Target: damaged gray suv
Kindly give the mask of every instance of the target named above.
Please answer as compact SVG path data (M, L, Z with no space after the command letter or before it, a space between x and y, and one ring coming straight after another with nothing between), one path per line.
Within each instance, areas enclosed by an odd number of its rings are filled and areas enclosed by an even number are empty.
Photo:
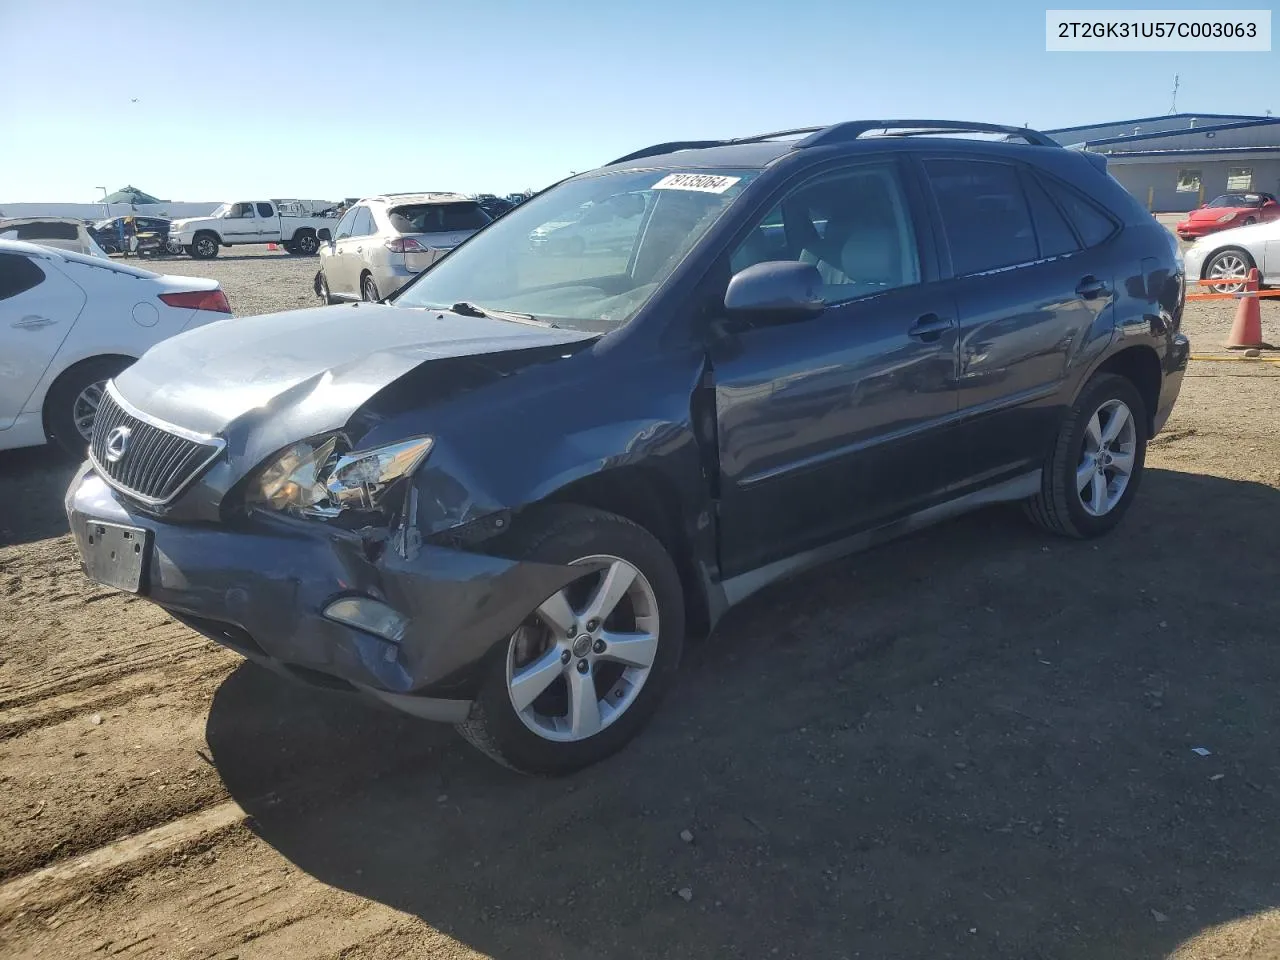
M144 596L204 635L285 676L368 695L420 717L453 723L480 749L521 772L562 774L609 756L638 732L672 684L687 632L708 632L727 608L773 580L978 505L1019 500L1037 523L1062 536L1097 537L1117 524L1138 491L1147 442L1169 417L1187 361L1181 260L1169 235L1106 173L1104 157L1067 150L1032 130L953 122L875 120L737 139L659 144L552 187L483 229L387 300L227 320L159 344L111 383L65 506L88 576ZM574 244L531 244L530 236L587 218Z

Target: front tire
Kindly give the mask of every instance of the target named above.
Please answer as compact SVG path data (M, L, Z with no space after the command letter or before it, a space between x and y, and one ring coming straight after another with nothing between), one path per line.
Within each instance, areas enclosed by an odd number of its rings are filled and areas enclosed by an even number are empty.
M625 518L592 508L558 504L526 517L503 545L503 556L542 563L585 566L591 571L541 603L510 637L498 643L488 656L483 683L469 717L457 730L472 744L498 762L526 774L551 776L567 774L600 761L622 748L643 728L674 680L683 647L685 612L681 582L670 556L650 533Z
M220 244L218 239L214 234L202 233L195 236L189 249L191 258L202 260L207 260L216 258L219 252Z
M1058 535L1080 539L1099 537L1118 525L1137 492L1143 472L1148 435L1148 416L1142 397L1131 381L1115 374L1098 374L1089 381L1061 426L1055 445L1043 468L1040 493L1025 503L1026 513L1036 524Z
M338 300L332 296L323 269L317 273L314 286L317 296L327 305L337 304Z
M64 451L81 461L85 458L95 416L108 382L130 365L133 361L123 357L103 357L93 359L74 365L58 377L47 392L44 407L44 419L47 433Z

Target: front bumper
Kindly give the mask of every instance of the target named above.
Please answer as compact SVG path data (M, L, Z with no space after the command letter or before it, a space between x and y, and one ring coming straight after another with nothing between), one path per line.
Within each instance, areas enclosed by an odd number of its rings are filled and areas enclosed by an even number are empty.
M1190 224L1186 223L1180 223L1175 226L1175 231L1179 237L1185 240L1190 240L1202 237L1240 225L1234 222L1220 223L1216 222Z
M86 463L74 477L65 499L66 513L81 556L85 554L88 527L94 520L143 528L150 538L140 594L211 639L281 673L315 684L360 691L425 718L460 723L467 716L485 657L545 598L583 573L582 568L521 562L424 544L410 560L383 543L377 549L354 535L343 535L320 523L264 519L238 526L164 523L138 510L112 488ZM398 643L325 618L321 612L336 598L354 595L379 599L409 618L409 626Z

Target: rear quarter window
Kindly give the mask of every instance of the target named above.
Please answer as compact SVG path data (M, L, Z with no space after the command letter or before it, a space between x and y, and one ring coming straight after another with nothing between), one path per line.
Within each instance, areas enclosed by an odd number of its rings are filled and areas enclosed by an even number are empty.
M1085 247L1097 246L1111 237L1119 228L1118 222L1098 206L1075 191L1053 180L1043 179L1043 185L1075 227Z
M25 256L14 254L0 253L0 301L16 296L33 288L43 281L45 277L43 270L32 260Z

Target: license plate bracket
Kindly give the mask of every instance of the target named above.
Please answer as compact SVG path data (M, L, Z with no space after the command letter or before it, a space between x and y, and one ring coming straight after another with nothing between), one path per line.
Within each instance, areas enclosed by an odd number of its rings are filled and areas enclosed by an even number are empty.
M84 562L86 574L97 583L134 593L140 592L150 553L150 531L132 526L90 520L86 523Z

